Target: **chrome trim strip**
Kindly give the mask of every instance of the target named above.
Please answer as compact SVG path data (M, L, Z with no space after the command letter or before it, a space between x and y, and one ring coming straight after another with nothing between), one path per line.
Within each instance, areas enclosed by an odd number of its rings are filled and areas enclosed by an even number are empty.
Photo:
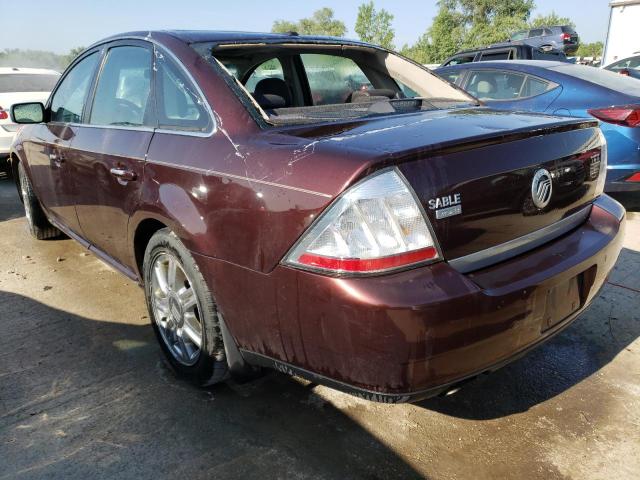
M461 273L466 273L483 268L508 259L535 248L568 232L583 223L590 214L592 205L588 205L579 211L553 224L525 235L493 247L471 254L453 259L448 261L449 265Z
M332 198L334 196L324 193L301 188L253 178L227 173L214 170L191 166L174 164L155 160L147 160L147 164L153 164L190 171L203 174L229 178L246 181L250 183L254 183L287 189L300 192L328 198Z
M610 214L616 217L619 222L621 222L625 216L626 211L622 204L617 201L611 197L604 194L598 197L594 203L596 206L604 210Z

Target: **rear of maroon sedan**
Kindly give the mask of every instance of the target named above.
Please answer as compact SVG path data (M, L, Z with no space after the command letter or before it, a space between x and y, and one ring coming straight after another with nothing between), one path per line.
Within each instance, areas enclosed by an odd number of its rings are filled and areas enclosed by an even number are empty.
M495 370L567 327L595 298L616 261L621 248L625 211L618 203L602 194L607 150L597 126L563 121L545 131L513 133L510 138L479 139L464 146L448 144L444 137L465 122L467 130L481 129L484 119L460 114L455 119L440 117L442 142L430 152L421 146L410 152L411 124L405 124L401 151L385 155L387 167L376 166L331 204L307 230L275 269L266 275L216 262L209 269L217 296L236 332L246 343L241 353L248 362L292 373L374 400L386 402L413 401L450 391L475 376ZM397 231L424 237L410 254L384 255L362 261L367 239L362 239L358 255L343 254L333 237L362 228L378 239L394 235L393 227L376 225L376 214L387 218L396 204ZM347 135L341 132L341 146L354 151L371 151L370 126L357 126ZM535 175L542 170L554 184L548 204L542 210L533 203L539 184L532 190ZM255 332L255 324L272 319L282 351L264 352L264 335ZM335 137L325 131L316 152ZM288 130L289 135L306 136L311 130ZM417 217L427 219L421 231ZM256 303L245 302L249 291ZM513 117L504 116L503 122L513 121ZM233 285L244 285L241 293Z
M265 142L284 160L284 179L312 194L338 191L320 209L316 198L306 210L303 201L296 202L294 227L281 225L262 240L264 247L255 259L261 271L203 257L199 258L245 362L295 374L370 399L385 402L413 401L450 391L472 378L503 366L568 326L596 298L621 250L625 212L623 207L603 193L606 170L606 141L595 122L556 117L519 114L453 104L439 108L423 108L412 114L377 116L340 122L301 121L310 110L283 108L262 112L269 125L255 141L258 156L266 165ZM251 50L247 43L239 47L227 44L218 59L225 64L235 48ZM298 238L286 251L282 248L292 230ZM269 217L256 217L259 227L269 228ZM311 119L321 117L316 108ZM271 268L270 259L281 260Z

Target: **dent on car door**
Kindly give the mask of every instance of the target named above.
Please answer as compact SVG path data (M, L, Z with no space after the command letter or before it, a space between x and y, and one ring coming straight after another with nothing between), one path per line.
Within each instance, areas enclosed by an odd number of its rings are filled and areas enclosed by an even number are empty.
M75 180L75 172L73 166L68 160L72 152L71 148L75 139L93 77L100 57L99 52L92 52L80 60L68 71L51 97L49 108L49 120L46 124L38 125L32 141L25 145L26 154L32 182L39 199L52 218L72 233L81 234L75 208L77 188Z
M133 254L127 240L128 221L139 199L146 153L152 137L155 124L155 110L151 85L153 76L152 47L141 42L136 44L115 44L110 46L105 54L100 74L95 84L92 103L85 124L79 127L74 140L72 161L74 165L78 187L77 215L85 238L90 242L94 251L108 260L113 259L130 274L134 263Z

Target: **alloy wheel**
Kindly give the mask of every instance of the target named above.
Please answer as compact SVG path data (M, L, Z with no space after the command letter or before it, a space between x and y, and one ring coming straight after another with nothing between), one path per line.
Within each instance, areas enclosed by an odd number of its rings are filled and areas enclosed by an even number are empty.
M200 355L203 341L202 324L198 299L192 283L185 272L179 261L171 252L161 252L153 259L151 275L151 300L155 322L166 345L173 356L180 363L187 366L195 365Z

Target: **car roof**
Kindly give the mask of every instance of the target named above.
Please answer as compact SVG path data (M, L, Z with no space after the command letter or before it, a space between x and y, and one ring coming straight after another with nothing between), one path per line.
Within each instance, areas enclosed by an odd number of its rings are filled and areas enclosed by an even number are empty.
M492 67L496 67L521 66L543 68L547 69L560 66L572 65L571 63L559 61L539 60L496 60L492 61L471 62L462 64L446 66L440 68L456 69Z
M11 67L0 67L0 74L4 75L9 74L18 74L51 75L60 75L60 73L54 70L48 69L33 68Z
M97 42L97 44L116 40L120 38L132 37L153 38L154 35L162 34L172 36L188 44L195 43L205 43L209 42L222 44L231 43L320 43L343 44L372 47L372 45L364 42L338 37L311 35L300 35L295 32L285 33L276 33L206 30L153 30L151 31L144 31L128 32L115 35Z

